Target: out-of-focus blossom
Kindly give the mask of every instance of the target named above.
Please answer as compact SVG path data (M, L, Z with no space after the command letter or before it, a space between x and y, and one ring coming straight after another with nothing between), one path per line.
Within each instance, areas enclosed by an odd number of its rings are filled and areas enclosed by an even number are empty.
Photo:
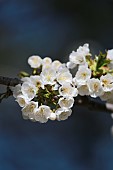
M37 68L41 66L42 64L42 60L40 56L34 55L28 58L28 63L31 67L32 68Z

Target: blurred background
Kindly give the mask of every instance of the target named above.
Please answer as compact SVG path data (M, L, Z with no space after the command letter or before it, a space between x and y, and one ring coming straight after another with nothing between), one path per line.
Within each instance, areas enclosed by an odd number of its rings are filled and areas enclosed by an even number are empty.
M32 55L35 54L42 56L42 57L49 56L53 59L58 59L63 62L68 61L68 57L72 50L76 50L79 45L83 45L85 43L89 43L92 54L98 54L99 50L103 51L113 48L113 0L66 0L0 0L0 75L4 76L15 77L22 70L30 72L30 68L27 64L27 58ZM90 111L86 108L82 108L74 106L72 115L68 120L60 122L53 122L51 121L45 124L35 123L24 120L21 115L21 109L11 96L9 99L3 101L0 105L0 170L21 170L25 169L30 170L64 170L113 170L113 140L110 131L113 121L108 113ZM0 86L0 91L4 90L4 86Z

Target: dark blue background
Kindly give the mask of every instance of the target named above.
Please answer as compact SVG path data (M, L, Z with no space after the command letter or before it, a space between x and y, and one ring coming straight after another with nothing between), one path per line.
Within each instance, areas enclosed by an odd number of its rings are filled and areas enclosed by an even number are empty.
M63 62L67 61L70 52L86 42L90 43L91 51L98 54L98 51L101 50L113 48L113 1L111 0L90 1L76 0L18 0L0 0L0 75L15 77L20 70L31 71L27 64L27 59L30 55L37 54L43 56L50 56L54 59L59 59ZM74 105L72 116L68 120L60 122L49 122L45 124L33 123L22 119L20 107L19 107L12 97L7 100L4 100L0 105L0 170L21 170L25 169L30 170L49 170L101 170L113 170L113 142L110 130L113 122L110 116L106 113L101 113L94 110L90 112L87 108L83 109ZM0 86L0 90L3 91L4 87Z

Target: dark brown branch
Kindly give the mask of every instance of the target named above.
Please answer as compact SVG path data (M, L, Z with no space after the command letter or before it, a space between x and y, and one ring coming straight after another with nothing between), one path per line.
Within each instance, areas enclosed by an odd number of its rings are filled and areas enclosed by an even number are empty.
M17 78L11 78L0 76L0 84L8 86L14 86L21 83L21 82L22 81Z
M97 101L97 99L92 99L91 97L83 96L77 96L75 99L75 105L83 107L87 107L90 111L105 112L111 114L113 111L112 109L108 108L107 109L105 103Z

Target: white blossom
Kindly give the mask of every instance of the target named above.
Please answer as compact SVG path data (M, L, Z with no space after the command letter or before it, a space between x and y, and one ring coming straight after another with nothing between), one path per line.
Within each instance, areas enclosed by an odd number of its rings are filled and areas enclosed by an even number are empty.
M84 44L84 45L79 47L76 52L74 51L73 50L69 57L69 61L72 63L77 64L85 64L86 63L86 59L85 56L90 55L89 51L90 52L89 48L89 44Z
M32 83L30 77L25 77L21 78L21 81L26 82Z
M76 67L77 65L76 64L71 62L67 62L66 64L67 68L72 69Z
M107 59L110 59L112 63L113 61L113 49L109 50L107 52Z
M25 96L30 100L32 100L35 96L37 92L37 90L36 86L28 82L24 82L22 85L21 90L23 95Z
M83 44L85 45L79 47L77 50L78 53L80 53L85 56L90 55L92 55L90 53L89 44L85 43L87 44Z
M29 113L29 119L34 122L36 121L35 118L34 112L33 111L30 115Z
M21 107L25 107L26 103L27 105L29 101L30 100L23 95L18 95L16 99L16 100L20 106Z
M42 64L42 60L40 56L34 55L28 58L28 63L31 67L32 68L39 68Z
M28 115L24 115L24 113L22 113L22 115L23 119L28 120L29 118L29 116Z
M52 63L52 59L49 57L45 57L42 62L43 65L50 65Z
M51 112L50 107L49 107L45 105L41 105L37 110L37 112L36 110L34 117L35 115L35 120L41 122L42 123L46 123L51 116Z
M34 114L35 112L38 108L38 102L30 101L32 102L30 102L22 109L22 113L24 116L28 116L30 118L34 118Z
M113 49L107 51L107 56L106 56L108 60L109 58L111 61L108 65L110 69L113 69Z
M74 103L74 99L71 97L65 98L63 97L59 99L58 103L62 109L62 107L68 108L71 108L72 107Z
M41 123L45 123L49 120L59 120L57 121L65 120L71 115L72 111L71 109L74 104L74 99L78 94L82 96L88 95L94 98L99 97L102 101L107 101L106 106L108 108L113 108L113 76L112 72L113 66L113 49L107 51L107 55L105 59L107 58L110 62L109 64L104 63L106 68L106 72L108 71L109 73L101 75L101 70L95 70L97 62L99 56L96 56L96 59L91 59L85 58L91 56L89 46L89 44L85 44L79 47L76 51L72 51L72 52L69 56L69 61L63 64L58 60L52 61L51 57L45 57L43 60L39 55L34 55L28 58L28 63L33 69L33 74L29 77L25 77L21 79L22 83L10 88L12 89L13 95L16 99L15 99L22 108L22 115L24 119L29 119L34 122L37 121ZM71 75L70 69L72 69L75 68ZM100 68L105 72L104 71L104 67ZM75 74L74 78L71 76ZM93 78L98 77L99 78ZM87 60L88 59L88 63Z
M70 83L72 82L72 74L69 72L62 72L62 70L60 74L60 71L57 75L57 79L58 83L62 84L61 85L67 82Z
M46 69L45 69L41 72L40 76L44 84L48 84L52 85L55 84L56 75L56 71L54 69L50 68Z
M91 76L91 70L88 68L84 66L81 66L77 72L75 76L76 80L76 83L79 85L85 85L90 78Z
M65 120L71 115L72 111L71 109L65 108L60 108L58 109L57 109L55 113L56 113L57 119L58 121Z
M32 75L34 76L30 76L30 79L33 85L34 85L38 88L40 88L40 87L44 88L44 84L41 78L41 76L37 75Z
M100 78L100 81L104 91L106 92L109 91L113 90L113 75L109 74L107 74L105 75L103 77L103 74Z
M57 71L57 73L70 72L68 68L67 69L66 64L62 64Z
M55 113L51 111L49 118L51 120L55 120L56 118L56 114Z
M69 57L69 60L70 62L76 64L74 65L79 64L85 64L86 62L85 56L81 54L74 51L73 50Z
M46 69L51 69L52 68L50 63L50 65L48 64L47 66L46 64L42 66L42 71Z
M45 57L43 60L42 66L42 70L47 69L53 67L51 66L52 64L52 59L48 57Z
M106 101L110 100L113 96L113 91L106 91L108 92L104 92L100 97L100 98L102 101Z
M42 87L43 89L44 87L44 85L42 80L40 76L38 75L32 75L29 77L25 77L21 79L23 82L27 82L34 85L38 88Z
M88 83L89 93L90 91L90 96L95 98L102 95L103 93L103 92L100 80L96 78L91 78L93 79L89 79L87 85Z
M11 87L11 90L13 91L13 95L16 99L18 95L22 94L21 88L21 84L16 85L15 87Z
M52 68L56 70L57 72L58 70L62 65L62 63L58 60L54 60L52 63Z
M106 97L107 98L106 101L109 103L112 103L113 105L113 90L109 92L104 92L108 94L104 96L104 99ZM103 95L102 97L101 95L101 99L103 99ZM105 101L105 100L104 100L104 101Z
M113 112L113 104L111 103L106 102L105 104L107 109L112 111ZM112 120L113 118L113 114L112 112L111 114Z
M72 80L72 84L75 86L77 86L76 78L75 76Z
M111 69L112 71L113 68L113 61L108 64L110 70Z
M66 83L62 85L59 89L59 94L64 97L76 97L78 94L78 90L69 83Z
M86 85L82 85L78 87L77 86L78 92L78 94L82 96L87 95L89 95L89 89L87 85L86 83Z

